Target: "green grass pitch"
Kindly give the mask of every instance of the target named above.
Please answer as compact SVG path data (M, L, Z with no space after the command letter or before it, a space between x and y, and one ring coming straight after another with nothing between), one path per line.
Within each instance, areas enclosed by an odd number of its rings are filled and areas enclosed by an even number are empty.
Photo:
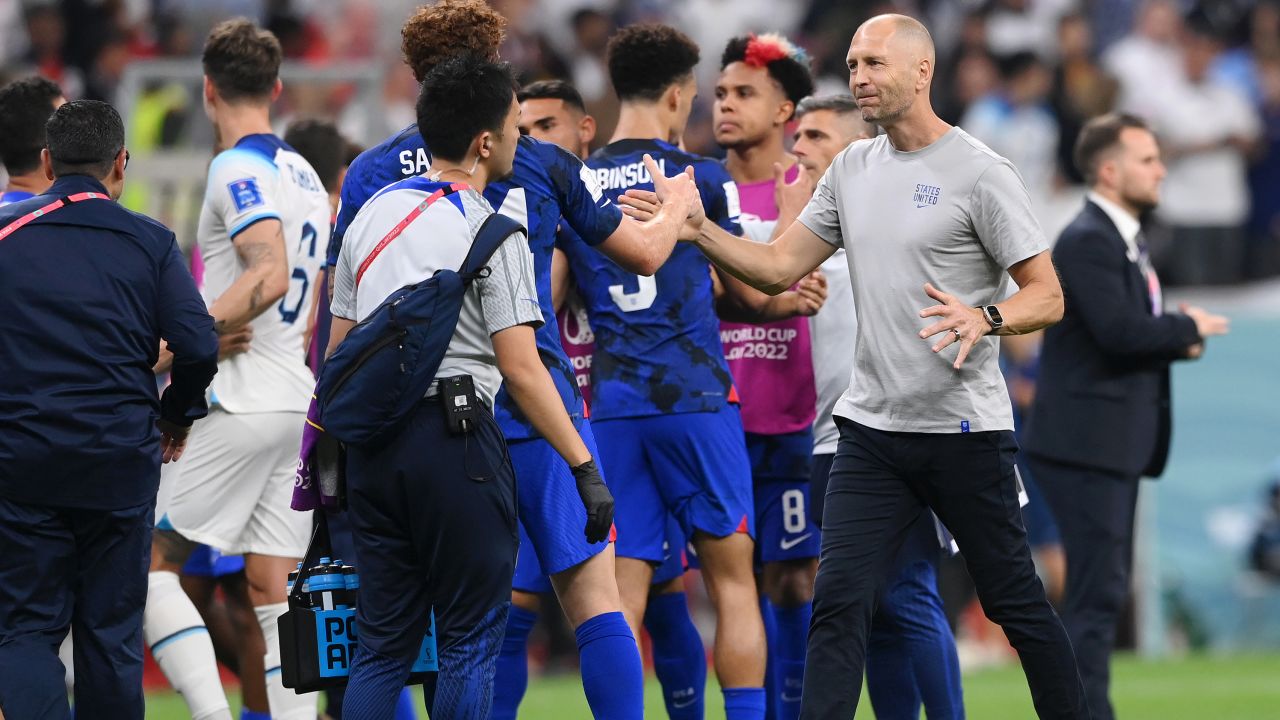
M1114 665L1113 680L1117 714L1128 720L1280 720L1280 655L1229 657L1197 656L1179 660L1145 661L1130 657L1119 658ZM1035 717L1024 678L1017 666L970 673L963 678L967 716L979 720L1028 720ZM520 713L521 720L587 720L591 718L576 674L534 678ZM148 698L147 720L176 720L187 718L182 700L171 693L156 693ZM646 690L646 718L666 718L656 680L650 676ZM707 720L723 719L719 694L713 678L708 689ZM873 718L864 692L859 718Z

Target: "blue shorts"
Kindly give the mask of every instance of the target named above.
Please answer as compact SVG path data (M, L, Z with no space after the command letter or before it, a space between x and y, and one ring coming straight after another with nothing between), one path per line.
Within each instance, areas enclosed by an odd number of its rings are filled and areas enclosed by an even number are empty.
M809 512L810 477L812 470L813 437L811 430L778 435L746 434L746 444L752 467L756 529L756 561L764 563L817 558L820 550L819 527L810 521Z
M601 442L603 469L614 479L610 486L616 500L615 523L618 529L617 556L644 560L657 564L667 559L667 516L675 517L685 538L692 538L696 530L720 538L742 531L755 536L749 463L738 409L732 405L718 411L604 420L594 423Z
M587 542L584 532L587 517L570 468L545 439L536 438L509 442L508 451L516 475L520 525L527 533L527 538L540 568L545 574L553 575L573 567L606 549L607 541L592 544ZM579 433L593 458L600 458L590 422L583 419ZM527 554L523 541L519 555ZM607 475L602 461L600 467L602 474Z
M217 550L206 545L197 545L180 572L185 575L215 578L235 574L244 570L244 561L241 555L224 555Z
M665 558L655 569L651 585L660 585L683 576L687 569L685 554L686 538L680 528L680 524L673 518L668 515L667 520L666 540L664 544Z

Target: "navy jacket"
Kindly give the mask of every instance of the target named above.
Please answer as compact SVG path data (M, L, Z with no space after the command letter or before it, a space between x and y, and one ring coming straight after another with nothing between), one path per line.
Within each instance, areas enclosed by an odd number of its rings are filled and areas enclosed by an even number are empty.
M95 509L121 509L153 501L158 486L160 462L157 416L186 426L207 412L204 393L217 368L218 341L209 315L170 230L157 222L103 198L71 203L36 219L0 241L0 496L23 503ZM61 197L88 191L108 193L98 180L79 175L59 178L46 194L0 208L0 229ZM162 337L175 355L171 384L160 399L153 370Z
M1188 347L1200 341L1194 321L1181 314L1152 315L1146 282L1137 265L1127 258L1125 241L1105 211L1090 201L1061 235L1052 253L1065 295L1065 319L1046 330L1034 404L1025 444L1029 453L1052 460L1129 476L1157 476L1164 470L1171 435L1169 363L1184 357Z

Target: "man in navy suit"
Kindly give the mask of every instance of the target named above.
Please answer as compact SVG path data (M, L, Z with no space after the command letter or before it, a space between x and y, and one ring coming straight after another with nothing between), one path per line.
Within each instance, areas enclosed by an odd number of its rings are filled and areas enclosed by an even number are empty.
M1031 466L1061 527L1068 563L1064 622L1071 639L1094 719L1109 720L1114 716L1108 699L1109 665L1117 621L1128 594L1138 481L1141 476L1156 477L1164 470L1171 432L1169 366L1174 361L1201 357L1207 337L1227 333L1228 319L1183 304L1179 313L1164 313L1159 281L1151 264L1141 229L1140 217L1156 206L1165 172L1156 138L1141 119L1128 115L1108 115L1091 120L1081 131L1075 149L1075 161L1091 186L1084 209L1062 233L1052 254L1065 292L1065 319L1045 332L1036 400L1026 443Z

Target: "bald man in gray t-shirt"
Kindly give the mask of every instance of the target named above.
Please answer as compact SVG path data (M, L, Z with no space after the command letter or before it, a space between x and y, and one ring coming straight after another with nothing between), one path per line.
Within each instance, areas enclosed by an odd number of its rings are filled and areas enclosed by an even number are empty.
M846 248L858 323L853 386L834 409L841 434L824 504L822 549L806 660L801 719L828 720L854 717L863 672L868 631L878 591L907 531L927 506L933 510L957 539L987 616L1002 626L1020 658L1040 718L1080 719L1090 716L1069 640L1036 575L1019 509L1010 404L997 363L998 335L1028 333L1059 321L1063 311L1062 291L1020 177L1009 162L937 117L927 100L934 69L933 41L921 23L901 15L882 15L865 22L855 34L847 57L851 88L865 120L883 127L885 136L855 143L833 161L798 220L767 245L743 241L703 221L695 244L717 265L764 292L781 293L841 248ZM784 193L807 194L812 182L804 171Z
M920 317L920 289L926 281L949 291L971 308L997 304L1014 290L1007 269L1049 248L1031 209L1024 185L1011 164L956 126L930 145L914 152L896 151L887 135L855 143L836 157L798 221L831 245L846 250L859 329L853 374L858 378L836 405L835 414L880 430L937 433L1013 430L1010 400L998 364L999 339L984 337L976 342L963 366L955 370L955 343L939 354L904 328L924 329L931 321Z

